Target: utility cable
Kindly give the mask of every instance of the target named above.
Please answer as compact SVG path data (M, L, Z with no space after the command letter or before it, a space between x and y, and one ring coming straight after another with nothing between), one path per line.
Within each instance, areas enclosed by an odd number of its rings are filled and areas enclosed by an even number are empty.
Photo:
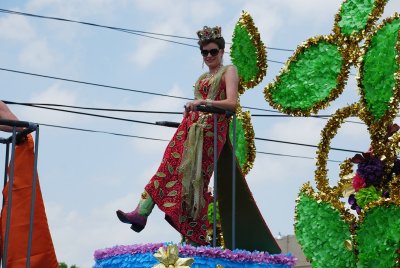
M38 108L57 111L82 115L96 117L115 120L131 122L136 123L138 123L150 125L155 125L159 126L158 124L151 122L136 120L124 118L108 116L101 115L89 113L86 113L74 111L62 109L46 107L42 106L36 106L26 105L20 104L24 106L29 106L34 108ZM293 142L283 141L272 139L261 138L255 137L255 140L265 141L286 144L302 146L309 147L317 148L317 146L308 144L297 143ZM357 153L363 153L360 151L350 150L346 149L336 148L331 147L330 149L332 150L339 151Z
M162 139L132 135L127 134L119 133L104 131L87 129L72 127L63 126L50 124L38 123L36 123L42 126L71 130L86 132L93 133L97 133L124 137L135 138L148 140L157 141L169 142L171 140ZM297 158L315 160L315 158L311 157L302 156L294 155L273 153L260 151L256 151L256 153L260 154L285 157ZM342 161L334 160L328 160L326 161L339 163Z
M166 97L185 100L193 100L193 98L190 98L172 95L153 92L148 91L131 89L122 87L113 86L102 84L71 79L65 78L46 75L28 72L15 70L6 68L1 68L0 66L0 70L3 71L20 74L34 76L44 78L57 80L87 85L113 89L137 93L153 95L157 96ZM258 108L246 106L242 106L242 108L253 110L269 112L274 113L281 113L278 111L268 109ZM317 116L309 116L312 117L319 117ZM361 123L359 122L352 122L353 123ZM351 121L345 121L347 122L351 122Z
M94 23L80 21L50 16L46 16L29 13L16 11L5 9L0 9L0 12L14 15L27 16L37 18L55 20L66 22L76 23L91 26L109 29L123 32L133 34L135 34L150 38L154 38L151 36L147 36L150 35L160 36L167 37L176 38L180 39L193 40L197 41L199 38L188 37L176 35L165 34L146 31L129 29L117 27L102 25ZM292 52L295 50L290 49L271 47L267 47L267 49L281 51ZM158 39L160 40L177 43L183 45L187 45L195 47L199 47L196 45L192 45L184 43L176 42L166 39ZM227 44L231 44L228 41Z
M46 103L27 103L17 102L2 100L4 103L13 105L36 106L40 106L57 107L77 109L86 110L98 111L117 112L137 113L154 114L182 114L182 112L155 111L147 110L141 110L123 109L107 108L89 107L69 105L62 104ZM289 118L293 118L293 116L276 112L280 114L251 114L252 117L270 117ZM314 115L308 117L327 119L333 116L331 115ZM354 121L345 121L351 123L363 124L365 123Z

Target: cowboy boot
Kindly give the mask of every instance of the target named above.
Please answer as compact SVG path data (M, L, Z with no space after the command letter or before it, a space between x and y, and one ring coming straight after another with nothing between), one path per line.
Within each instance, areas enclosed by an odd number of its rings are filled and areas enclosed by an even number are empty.
M136 232L139 232L144 229L145 226L147 222L147 218L150 214L155 204L150 195L145 191L144 191L141 196L141 200L140 200L138 205L134 211L127 213L122 212L124 211L118 210L116 213L120 221L124 223L131 224L130 228Z

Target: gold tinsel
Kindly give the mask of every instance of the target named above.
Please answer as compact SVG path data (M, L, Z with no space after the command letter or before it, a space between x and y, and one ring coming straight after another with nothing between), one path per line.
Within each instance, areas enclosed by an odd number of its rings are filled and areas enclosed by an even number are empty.
M326 166L330 147L330 143L333 138L336 134L339 128L346 118L357 115L359 105L356 103L349 106L343 108L336 111L328 121L321 133L321 140L318 146L317 153L317 159L315 175L315 180L317 185L317 189L322 192L328 194L332 194L332 190L329 185L329 182L327 176L327 170Z
M245 176L252 168L253 167L256 155L255 136L254 130L251 121L251 115L249 111L247 111L243 112L241 107L239 104L236 110L237 118L237 119L242 121L245 137L247 148L246 162L241 169Z
M258 30L255 26L252 18L248 12L242 11L242 15L237 23L237 25L246 29L253 44L256 49L257 55L257 62L258 72L253 79L247 82L240 80L239 93L243 94L246 89L252 88L259 84L263 79L266 74L267 66L267 59L266 61L267 55L266 48L261 40L260 35ZM232 54L232 45L231 47L231 56Z

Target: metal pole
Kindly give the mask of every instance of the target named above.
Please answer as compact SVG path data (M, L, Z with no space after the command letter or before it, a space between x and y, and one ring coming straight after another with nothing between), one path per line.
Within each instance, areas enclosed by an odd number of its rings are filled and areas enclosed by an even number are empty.
M12 135L12 144L10 168L9 184L8 197L8 203L6 221L6 226L4 243L3 258L3 268L5 268L7 263L8 244L9 236L11 215L12 199L12 192L14 176L14 164L15 158L16 136L16 128L14 125Z
M218 158L217 160L218 154L218 142L217 144L218 138L218 115L214 114L214 165L214 183L213 198L214 196L213 205L214 205L213 210L213 247L216 247L216 225L217 201L217 164Z
M6 187L8 171L9 154L9 143L7 143L6 146L5 164L4 178L4 182L3 189ZM5 201L5 199L3 195L3 200L2 207L4 207Z
M29 229L28 244L27 257L26 268L30 268L30 259L32 247L33 227L34 215L35 201L36 195L37 173L38 152L39 146L39 126L37 126L36 129L35 142L34 161L33 168L32 189L31 199L30 218Z
M233 251L236 247L236 114L234 114L232 119L233 123L232 128L233 126L233 134L232 145L233 149L232 156L232 249Z

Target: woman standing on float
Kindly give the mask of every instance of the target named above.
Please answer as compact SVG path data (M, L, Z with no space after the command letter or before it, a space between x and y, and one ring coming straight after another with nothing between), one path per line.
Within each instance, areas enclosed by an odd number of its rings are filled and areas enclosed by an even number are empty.
M200 50L204 62L210 70L201 75L194 86L194 100L185 105L184 118L166 149L160 166L157 172L146 186L136 209L128 214L118 210L117 215L122 222L130 224L134 231L139 232L145 227L147 219L155 204L165 213L165 219L190 242L202 245L206 244L206 232L208 227L207 214L208 204L213 200L208 191L208 185L214 168L213 136L214 122L212 114L195 111L196 107L200 105L210 106L232 111L236 109L238 97L238 86L239 80L236 68L232 65L222 66L225 44L220 27L210 28L206 26L198 32ZM227 138L229 122L225 115L218 115L218 157Z

